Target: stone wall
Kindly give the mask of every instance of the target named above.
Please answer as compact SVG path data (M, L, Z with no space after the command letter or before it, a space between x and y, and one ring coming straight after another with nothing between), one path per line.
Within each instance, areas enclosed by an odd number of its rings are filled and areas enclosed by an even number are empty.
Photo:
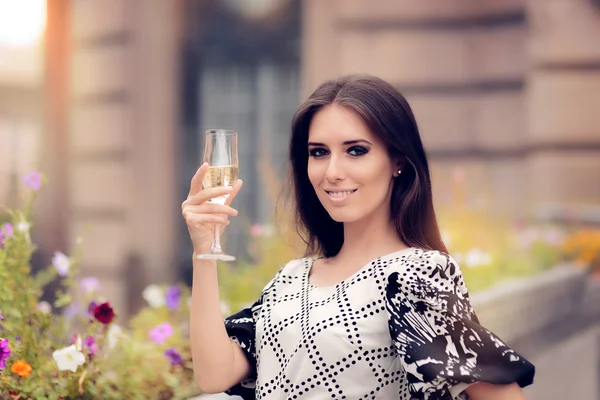
M344 74L357 73L374 74L394 84L406 95L415 112L423 140L430 157L437 204L446 204L457 176L465 176L467 198L475 204L514 216L526 216L540 207L555 203L591 203L600 200L600 126L598 122L600 65L597 44L600 40L600 11L588 0L488 0L484 1L458 0L449 2L397 0L362 1L358 0L307 0L304 11L303 66L306 96L323 80Z

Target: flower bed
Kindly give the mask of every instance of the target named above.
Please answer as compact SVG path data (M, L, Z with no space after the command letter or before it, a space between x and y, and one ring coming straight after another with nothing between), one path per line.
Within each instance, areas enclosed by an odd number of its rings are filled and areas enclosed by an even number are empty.
M42 181L38 174L30 174L23 180L30 189L23 209L8 212L9 221L0 226L0 400L23 399L159 399L186 398L200 393L194 383L188 336L189 300L190 293L187 287L179 285L168 287L153 285L144 290L144 296L150 305L133 317L126 328L115 324L118 310L114 310L109 299L104 299L98 280L93 277L79 277L77 267L82 248L79 244L71 257L56 251L51 264L36 273L32 273L30 260L35 247L31 240L31 206ZM42 299L44 288L51 283L60 285L55 298L51 303Z

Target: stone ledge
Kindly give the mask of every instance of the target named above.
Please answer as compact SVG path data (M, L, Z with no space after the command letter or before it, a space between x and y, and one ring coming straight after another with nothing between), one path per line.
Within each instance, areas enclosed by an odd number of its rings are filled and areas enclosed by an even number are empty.
M472 303L482 324L507 342L512 342L537 334L558 321L566 320L580 309L583 295L588 276L586 272L565 264L547 272L533 276L504 283L483 292L473 294Z

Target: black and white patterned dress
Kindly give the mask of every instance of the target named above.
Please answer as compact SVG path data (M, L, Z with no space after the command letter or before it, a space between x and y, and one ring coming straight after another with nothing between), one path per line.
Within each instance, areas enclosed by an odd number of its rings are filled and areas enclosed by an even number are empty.
M259 300L252 306L226 319L225 323L229 336L242 347L252 367L250 376L226 392L247 399L436 399L468 399L465 389L474 382L505 384L516 382L522 387L533 383L534 366L510 348L500 339L480 325L470 303L460 269L454 260L445 253L409 248L375 259L340 284L327 287L314 287L307 278L314 259L306 258L290 261L265 288Z

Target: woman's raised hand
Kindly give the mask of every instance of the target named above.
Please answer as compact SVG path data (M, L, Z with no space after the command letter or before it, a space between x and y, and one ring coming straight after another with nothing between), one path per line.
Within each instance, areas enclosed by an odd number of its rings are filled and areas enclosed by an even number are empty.
M197 171L192 179L189 193L187 198L182 204L182 214L186 222L195 253L200 254L208 252L211 246L213 239L214 231L213 224L219 224L225 226L229 224L228 216L234 216L238 214L237 210L229 206L243 185L243 182L239 178L233 186L224 186L205 189L202 188L202 182L208 170L208 164L204 163ZM209 199L229 194L229 196L224 205L209 202Z

